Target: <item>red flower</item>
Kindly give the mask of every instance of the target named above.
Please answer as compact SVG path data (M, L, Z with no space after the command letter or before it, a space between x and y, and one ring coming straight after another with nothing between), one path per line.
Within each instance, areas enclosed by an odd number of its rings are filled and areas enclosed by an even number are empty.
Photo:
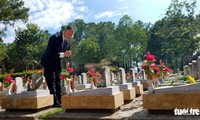
M92 77L95 76L95 70L93 66L90 66L90 68L87 74L90 76L88 77Z
M161 63L161 66L165 67L165 64L163 63Z
M155 63L154 63L149 66L154 69L155 69L156 65Z
M66 76L67 75L61 75L61 80L65 80Z
M70 67L68 67L67 70L68 72L73 73L74 71L74 69Z
M166 67L165 70L165 72L172 72L172 70L168 67Z
M153 55L150 55L146 56L146 59L149 60L154 60L155 58L155 56Z
M95 73L92 71L90 71L89 74L91 76L95 76Z
M157 67L154 68L155 72L159 73L161 70L161 68Z
M146 56L150 55L150 53L151 52L147 51Z
M155 62L156 60L154 55L151 55L149 51L146 53L146 58L148 61L151 60Z
M10 75L14 74L12 73L14 72L10 71Z
M10 83L13 83L14 81L14 79L13 81L11 76L6 76L5 82L6 81Z
M147 66L142 66L142 69L145 69L146 67Z
M92 67L91 66L89 71L93 71L94 73L95 69Z

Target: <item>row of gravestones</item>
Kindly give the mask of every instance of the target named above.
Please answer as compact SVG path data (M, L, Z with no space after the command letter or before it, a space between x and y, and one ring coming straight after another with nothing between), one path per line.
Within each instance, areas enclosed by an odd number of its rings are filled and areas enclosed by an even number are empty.
M22 83L24 82L22 78L23 77L16 77L15 80L14 80L17 87L15 92L12 91L12 87L13 87L11 83L10 87L6 88L4 88L4 91L1 91L0 95L7 95L5 96L13 94L18 94L22 92L29 91L27 90L34 91L37 89L40 89L47 90L48 87L47 86L45 83L46 83L45 80L45 79L46 78L42 77L44 79L38 79L38 78L34 80L25 81L27 82L24 84ZM38 75L39 77L41 77L41 75ZM36 75L35 76L33 75L32 77L35 77Z
M115 81L115 77L114 73L111 73L109 69L109 67L105 66L103 68L104 70L102 78L104 80L103 82L103 86L106 87L110 86L113 80L114 81ZM16 86L17 84L17 89L16 93L21 93L21 92L26 90L24 86L23 85L23 79L20 77L16 77L15 80ZM121 84L127 83L126 82L126 77L125 79L126 74L124 68L119 68L118 82ZM81 73L83 74L79 75L78 82L78 84L84 84L82 85L88 84L87 76L86 73ZM132 76L130 77L132 82L136 82L134 69L130 69L131 73L130 75ZM34 80L32 84L33 84L34 87ZM42 87L43 86L39 87L42 88ZM66 81L62 81L64 82ZM62 83L64 84L66 83Z
M103 72L102 81L103 79L102 83L103 87L107 87L112 85L112 82L119 82L117 83L122 84L126 83L126 74L124 68L119 68L119 71L117 77L116 77L114 73L110 72L109 67L105 66L103 68L104 71ZM79 75L77 83L77 88L80 89L78 88L82 89L81 88L83 89L82 85L83 87L83 84L86 88L88 84L90 84L87 77L86 73L81 73L83 74ZM138 83L138 81L136 81L136 79L134 69L130 69L130 78L132 82L136 82ZM63 84L65 84L64 82Z
M125 103L123 102L125 101L129 101L133 100L136 96L137 95L136 88L137 87L133 87L133 83L135 82L127 83L126 80L126 74L124 68L119 68L118 74L119 84L117 85L112 85L111 82L112 84L111 78L114 77L111 73L108 66L104 66L103 68L102 66L102 79L100 80L102 83L103 87L95 89L92 89L82 88L85 89L78 92L73 92L69 94L65 95L62 96L62 108L67 110L82 109L114 109L118 108ZM76 84L78 85L76 86L89 84L87 78L86 73L82 73L81 76L80 78L79 76L79 83L83 83L81 84ZM135 75L133 68L131 71L133 72L132 75L133 80L136 80L134 79ZM95 101L95 103L93 102L90 101ZM82 104L77 104L77 103L81 103Z
M182 110L182 108L191 108L195 107L196 109L200 109L199 103L200 99L199 94L200 96L200 86L199 82L194 83L190 84L180 83L179 82L174 86L167 86L158 88L154 90L153 94L143 94L143 109L147 109L153 112L155 109L155 113L159 111L164 111L168 110L169 111L174 111L176 115L176 111L174 110L178 109ZM200 56L198 56L197 60L193 60L189 63L183 67L184 73L184 75L189 75L195 78L195 80L196 80L200 79ZM181 111L178 115L182 115Z
M192 60L192 62L190 63L187 64L189 65L185 65L183 68L184 72L184 75L189 75L195 78L196 80L200 78L200 56L198 56L197 60Z
M113 85L111 84L114 80L115 82L115 77L114 73L111 73L109 69L109 67L105 66L103 67L103 71L104 69L102 77L103 83L102 81L103 87L107 87ZM119 84L123 84L126 83L126 74L124 68L119 68L119 72L117 77L117 81ZM17 84L17 89L16 93L21 93L23 91L27 90L23 85L23 81L21 77L16 77L15 80L16 86ZM83 74L79 75L77 83L79 84L77 85L82 85L87 86L84 88L88 88L86 87L89 86L90 83L88 83L87 77L86 73L81 73ZM133 83L134 84L138 84L138 80L136 83L136 79L134 69L130 69L131 72L130 77L130 78ZM35 81L32 81L32 85L34 86L35 85ZM65 82L67 81L63 81L63 84L64 85L66 85L66 83L64 83ZM42 85L40 88L41 89L43 89ZM44 79L43 82L45 82Z
M116 86L111 86L111 74L108 66L105 66L101 69L103 69L102 79L104 88L93 89L85 90L77 92L73 92L72 94L68 95L63 95L62 98L62 108L67 109L73 109L78 107L86 109L91 109L91 108L95 109L98 108L103 109L107 109L107 107L108 106L102 106L102 100L104 100L108 105L112 104L108 109L115 109L123 104L125 100L131 100L135 97L136 93L135 87L132 86L136 83L136 87L138 85L138 81L135 81L135 74L133 69L131 69L131 77L133 81L132 83L127 83L125 77L126 76L125 71L123 68L119 68L119 82L120 84ZM7 96L2 102L2 108L5 109L38 109L53 105L53 96L49 94L49 90L39 90L35 91L28 91L19 93ZM86 98L89 100L93 99L97 102L94 104L88 104L87 100L85 101L87 102L83 104L83 106L77 106L77 102L83 102L83 100L81 100ZM15 81L18 87L18 90L24 91L22 79L18 77ZM82 73L81 81L79 77L79 82L85 84L83 83L87 83L86 78L86 74ZM69 101L71 101L70 105L74 104L75 108L69 108L74 106L67 106ZM113 101L106 101L108 100L103 98L105 97L109 99L112 98L111 100L115 100ZM115 105L115 107L114 108L111 106ZM112 99L116 97L118 98L116 99ZM99 100L99 103L96 101L97 100ZM88 107L87 106L91 105L92 106ZM69 99L73 99L74 100L69 100ZM35 84L36 86L37 80ZM78 97L78 99L74 98ZM87 107L85 108L83 107L85 106ZM100 96L103 95L103 97ZM72 97L75 96L77 97ZM50 102L45 102L48 101Z

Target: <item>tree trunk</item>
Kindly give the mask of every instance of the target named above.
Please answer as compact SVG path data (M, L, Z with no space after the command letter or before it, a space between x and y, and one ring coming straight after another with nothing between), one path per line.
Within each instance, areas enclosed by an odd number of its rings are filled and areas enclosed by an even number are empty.
M2 73L4 76L5 72L5 64L3 60L2 69Z

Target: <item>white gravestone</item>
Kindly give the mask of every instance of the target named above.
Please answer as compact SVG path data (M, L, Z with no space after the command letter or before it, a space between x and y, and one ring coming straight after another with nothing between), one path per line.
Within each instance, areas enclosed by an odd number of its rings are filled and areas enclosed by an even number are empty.
M197 61L196 60L192 60L192 70L193 76L197 81Z
M81 75L79 75L78 78L78 84L83 84L81 80Z
M192 63L189 63L188 66L188 71L190 76L193 76L192 71Z
M87 84L87 77L86 73L81 73L81 78L82 84Z
M87 77L86 73L81 73L81 76L79 76L79 80L80 80L79 84L76 85L76 89L79 90L81 90L91 88L91 84L88 84L87 81Z
M135 72L133 68L131 68L130 71L130 77L132 82L135 82L136 80L135 76Z
M144 70L142 69L141 71L142 79L146 80L146 74Z
M126 74L124 68L119 68L119 72L120 78L119 76L120 80L119 79L120 83L121 84L127 83L126 82Z
M136 81L135 75L135 71L132 67L130 70L130 76L132 83L133 87L138 86L140 85L140 81Z
M15 80L16 86L17 84L17 89L16 93L21 93L23 90L24 92L23 81L21 77L16 77Z
M188 71L188 65L186 65L183 67L184 71L184 75L188 75L189 74Z
M108 87L111 86L110 80L111 82L110 77L110 70L108 66L104 66L102 67L103 73L102 77L103 81L103 85L104 87Z
M111 80L113 83L114 79L114 73L111 72Z
M131 89L133 88L132 85L132 83L126 83L126 76L125 78L126 74L124 68L119 68L120 82L119 81L120 85L119 84L120 91Z
M115 74L113 73L111 73L111 85L114 85L119 81L115 80Z
M198 79L200 79L200 56L198 56L197 59L197 71Z

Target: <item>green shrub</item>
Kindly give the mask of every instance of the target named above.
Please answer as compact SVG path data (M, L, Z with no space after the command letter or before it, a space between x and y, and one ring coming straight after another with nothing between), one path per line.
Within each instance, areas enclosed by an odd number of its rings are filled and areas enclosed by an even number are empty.
M27 78L28 77L32 78L31 77L31 75L35 73L36 72L20 72L18 73L14 73L10 76L14 79L13 80L17 77L22 77L23 76ZM4 82L2 81L5 80L5 77L11 74L6 74L4 75L0 75L0 82Z
M185 76L181 76L183 77L179 77L178 80L181 80L186 81L187 79L187 77Z

